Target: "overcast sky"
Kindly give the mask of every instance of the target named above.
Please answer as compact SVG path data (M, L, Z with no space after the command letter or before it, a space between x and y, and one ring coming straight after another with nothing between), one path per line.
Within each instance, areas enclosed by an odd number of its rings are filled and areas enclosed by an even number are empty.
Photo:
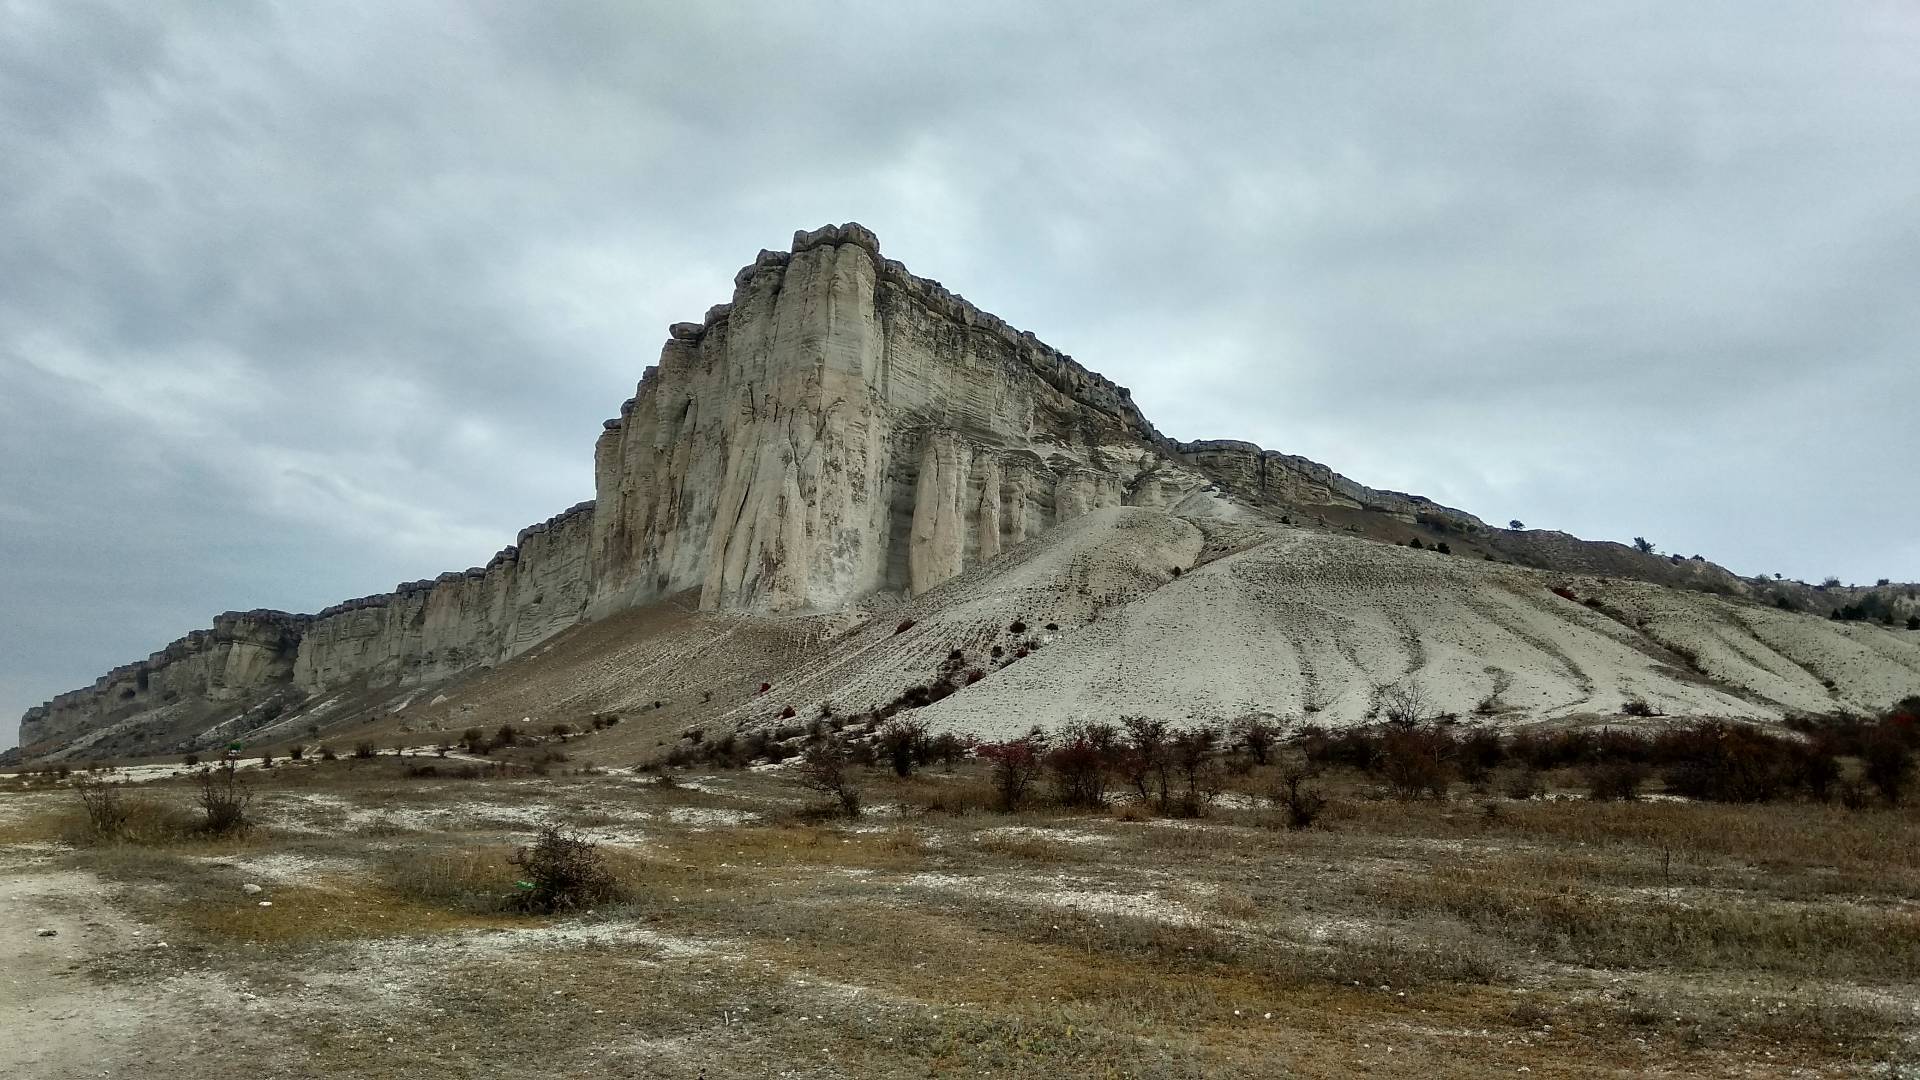
M877 231L887 252L1115 379L1174 438L1237 437L1320 460L1365 483L1427 494L1485 517L1705 554L1741 572L1920 580L1920 63L1920 7L1910 3L870 3L185 3L0 0L0 747L23 708L148 653L227 608L308 609L483 561L525 525L592 495L591 444L676 322L730 297L732 272L799 228L857 219Z

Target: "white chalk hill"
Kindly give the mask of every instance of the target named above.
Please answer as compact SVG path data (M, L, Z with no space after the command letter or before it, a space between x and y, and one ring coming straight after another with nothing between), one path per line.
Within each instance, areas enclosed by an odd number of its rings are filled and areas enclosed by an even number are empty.
M1223 720L1255 711L1341 725L1367 719L1382 683L1415 684L1438 711L1508 722L1612 715L1639 700L1668 715L1779 719L1792 714L1878 708L1920 687L1920 637L1868 624L1845 623L1633 581L1581 578L1403 548L1337 534L1117 507L1077 518L797 658L778 689L734 708L729 718L750 724L827 701L843 714L890 701L905 687L929 681L953 648L986 677L918 712L937 727L986 735L1136 714L1183 720ZM1042 643L1026 657L1013 660L1022 640Z

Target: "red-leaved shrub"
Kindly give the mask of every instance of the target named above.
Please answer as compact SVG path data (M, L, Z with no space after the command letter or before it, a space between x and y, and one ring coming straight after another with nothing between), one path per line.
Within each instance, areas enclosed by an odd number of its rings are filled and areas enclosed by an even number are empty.
M1016 810L1024 803L1034 783L1041 773L1046 745L1046 736L1037 729L1025 736L1000 742L982 743L975 748L975 754L989 765L991 782L1002 810L1009 812Z

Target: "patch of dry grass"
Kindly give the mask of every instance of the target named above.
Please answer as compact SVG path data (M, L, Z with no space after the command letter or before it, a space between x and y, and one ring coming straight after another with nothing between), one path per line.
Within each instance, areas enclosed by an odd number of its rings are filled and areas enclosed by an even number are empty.
M258 898L237 893L228 898L201 897L181 907L175 915L187 928L212 942L245 942L262 945L313 943L400 935L429 934L512 924L508 917L459 911L407 894L389 886L352 879L320 879L306 885L273 887Z
M1491 819L1473 801L1403 803L1351 798L1343 800L1334 820L1342 827L1377 835L1476 836L1492 831L1532 840L1592 846L1622 845L1719 855L1769 865L1811 864L1866 872L1884 885L1888 873L1920 890L1920 805L1852 812L1835 805L1789 802L1758 804L1697 803L1664 801L1594 802L1578 799L1543 801L1493 800L1498 809Z
M975 850L1025 862L1056 864L1085 862L1090 856L1078 848L1084 845L1069 844L1034 836L989 831L972 836L972 845Z
M410 853L388 861L383 878L390 889L404 898L445 910L475 914L496 914L506 910L520 876L510 860L515 850L513 846L491 845L478 847L458 847L421 854Z
M959 817L982 816L1005 818L999 809L999 798L978 765L970 765L953 772L922 769L906 779L886 774L873 781L862 781L871 803L895 803L906 813ZM1035 806L1041 805L1045 800L1035 799ZM1049 807L1049 812L1058 813L1058 809Z
M79 802L77 792L54 803L43 799L35 810L0 822L0 844L57 842L77 847L101 844L152 846L199 842L202 838L197 814L175 801L143 795L121 796L120 807L125 823L114 835L97 833Z
M1585 1076L1600 1068L1635 1073L1648 1062L1648 1051L1627 1043L1601 1019L1538 1041L1520 1039L1500 1017L1509 1010L1512 996L1451 956L1390 938L1319 953L1236 952L1232 944L1195 945L1212 937L1119 919L1092 920L1029 910L908 909L859 904L844 912L888 948L817 934L784 932L755 941L754 955L773 958L778 968L870 988L891 998L940 1004L937 1015L888 1025L901 1044L898 1054L939 1073L979 1068L1008 1070L1015 1075L1203 1076L1373 1072L1416 1060L1429 1075L1469 1076L1526 1065L1534 1075ZM1690 1046L1663 1046L1661 1061L1692 1060L1698 1069L1763 1058L1747 1027L1689 1029ZM1168 1055L1176 1046L1192 1073L1172 1070ZM1573 999L1552 995L1556 1009L1573 1007Z
M821 827L789 826L761 826L680 834L662 846L663 856L687 864L706 866L729 865L747 867L819 867L843 869L900 870L917 866L928 854L920 833L904 826L869 832L853 832Z
M1229 887L1223 887L1213 891L1206 899L1206 905L1212 910L1228 918L1239 920L1252 920L1261 916L1261 906L1256 898L1241 890Z
M1644 968L1721 969L1900 979L1920 970L1920 913L1846 905L1812 905L1766 902L1720 893L1624 893L1597 887L1578 877L1541 877L1538 862L1511 863L1496 859L1478 866L1442 866L1423 876L1410 875L1371 882L1362 887L1364 893L1411 917L1439 913L1509 941L1524 943L1559 961L1595 968Z
M64 842L68 837L84 833L86 826L85 815L76 807L59 810L39 810L5 820L0 820L0 845Z

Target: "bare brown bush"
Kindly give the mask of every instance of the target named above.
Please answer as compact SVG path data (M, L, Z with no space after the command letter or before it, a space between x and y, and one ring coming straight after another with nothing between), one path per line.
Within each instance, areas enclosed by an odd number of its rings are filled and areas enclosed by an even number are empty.
M1046 755L1045 764L1052 777L1056 796L1063 806L1097 808L1106 806L1109 763L1117 747L1118 733L1111 724L1079 723L1065 728Z
M847 817L859 816L862 796L853 783L852 768L846 748L839 739L825 739L805 750L795 771L795 778L802 786L830 797L832 806Z
M1402 728L1414 728L1435 713L1433 705L1420 685L1409 677L1390 684L1375 687L1375 702L1381 718L1391 725Z
M1007 812L1015 811L1025 802L1031 788L1041 775L1047 742L1045 735L1036 729L1024 737L1000 742L983 743L975 748L975 754L989 765L990 781L999 798L1000 809Z
M209 834L222 835L243 831L250 827L246 812L254 794L245 779L239 776L234 762L230 760L217 767L203 770L197 776L197 802L205 816L201 827Z
M1646 778L1648 770L1643 764L1629 761L1607 761L1588 767L1586 775L1590 799L1597 801L1633 801L1639 797L1639 790Z
M1236 746L1246 752L1257 766L1265 766L1282 733L1281 725L1263 714L1250 714L1234 721L1229 733Z
M618 899L617 881L595 845L581 837L564 833L556 826L545 826L533 844L519 848L509 861L523 872L524 880L516 883L515 905L525 910L546 913L562 913L589 908Z
M95 839L112 839L123 835L127 828L130 812L120 794L119 785L98 780L83 779L76 782L75 788L86 818L88 834Z
M1437 799L1445 798L1454 770L1452 762L1453 739L1440 732L1430 729L1396 729L1388 731L1382 740L1380 771L1395 797L1405 800L1427 795Z
M1287 829L1297 831L1311 827L1327 807L1327 799L1305 784L1311 775L1304 769L1292 768L1282 773L1279 783L1271 797L1276 806L1285 812Z
M923 764L930 758L928 725L920 720L898 717L888 721L880 730L877 736L878 750L896 775L902 777L911 776L915 764Z

